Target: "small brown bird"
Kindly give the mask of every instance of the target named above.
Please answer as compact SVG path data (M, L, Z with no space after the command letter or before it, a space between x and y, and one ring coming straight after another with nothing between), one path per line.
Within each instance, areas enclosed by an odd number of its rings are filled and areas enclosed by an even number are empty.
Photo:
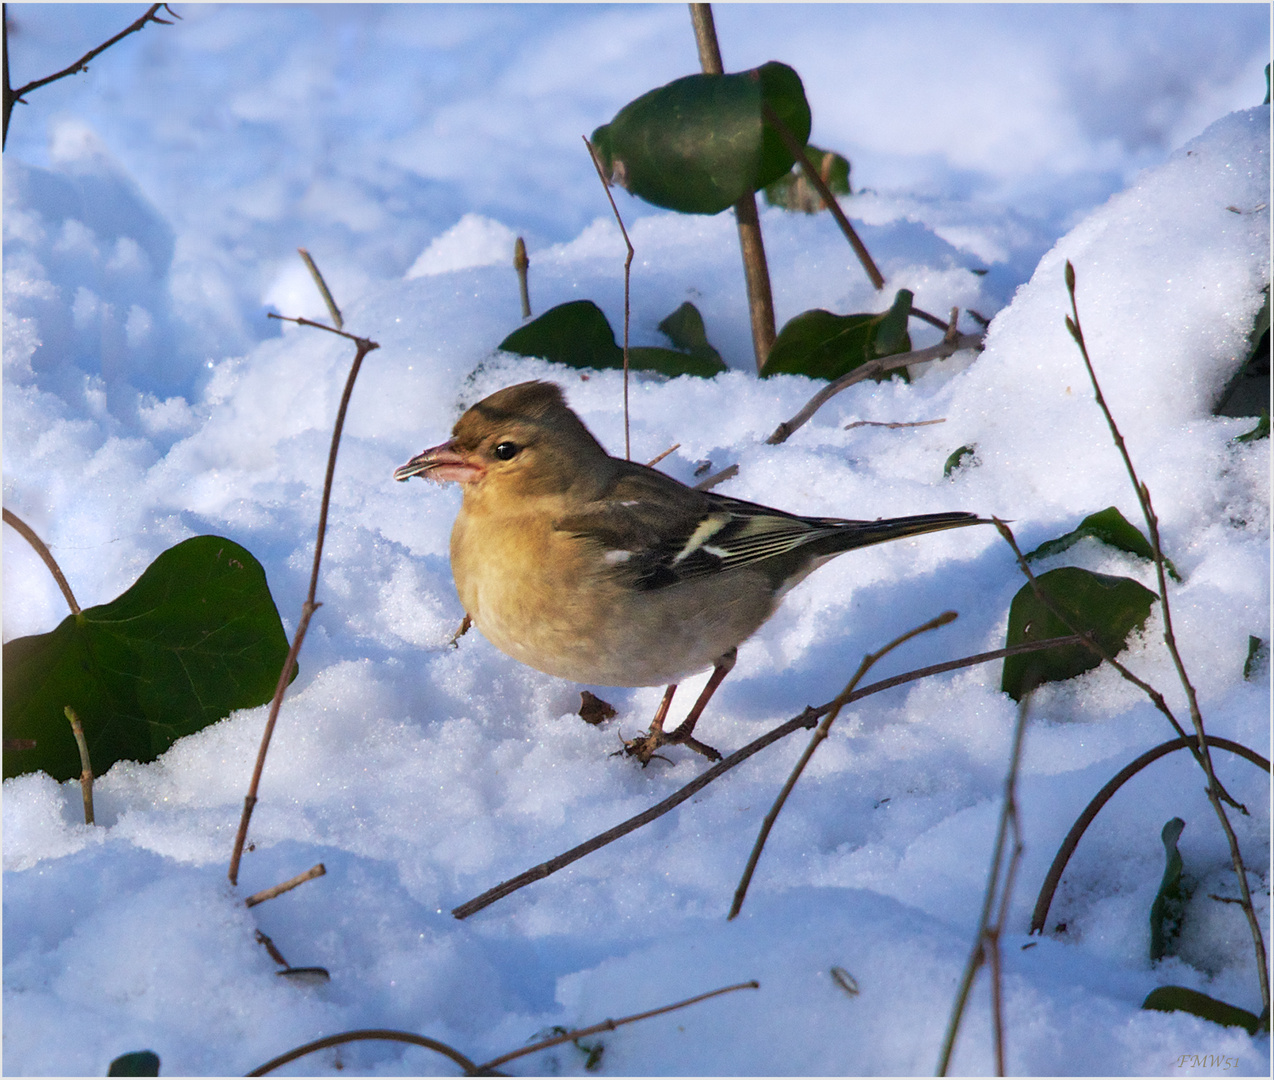
M681 743L715 760L720 754L692 737L693 728L711 696L735 663L737 648L772 615L783 595L813 570L842 552L892 539L979 523L977 515L957 512L868 521L805 517L689 487L654 469L610 456L565 402L558 385L534 380L500 390L470 408L456 423L450 440L418 455L393 473L396 481L418 476L462 484L463 500L450 540L453 579L468 617L499 650L540 671L582 683L615 686L668 685L649 732L625 745L644 765L662 744ZM662 729L679 679L711 667L714 672L684 722L668 734Z

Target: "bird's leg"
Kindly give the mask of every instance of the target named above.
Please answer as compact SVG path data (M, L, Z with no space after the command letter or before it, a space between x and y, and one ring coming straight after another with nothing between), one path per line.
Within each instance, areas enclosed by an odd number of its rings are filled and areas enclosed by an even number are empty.
M694 727L707 704L723 680L733 667L737 658L737 649L732 649L716 662L711 676L686 718L673 732L665 733L663 727L676 685L671 685L667 690L648 733L626 744L627 753L640 759L644 767L660 746L668 744L682 744L714 761L721 759L721 754L713 748L691 737Z

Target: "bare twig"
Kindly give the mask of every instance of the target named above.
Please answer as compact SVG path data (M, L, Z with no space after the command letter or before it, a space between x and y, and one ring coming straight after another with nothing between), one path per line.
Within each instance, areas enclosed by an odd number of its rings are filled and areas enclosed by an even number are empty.
M607 1020L591 1026L564 1033L508 1053L493 1059L478 1066L478 1072L486 1073L505 1062L566 1042L573 1041L603 1031L614 1030L621 1026L677 1010L714 997L744 989L760 989L760 984L755 979L750 981L725 987L687 999L677 1003L615 1020Z
M118 34L91 50L69 66L51 75L30 82L15 90L10 87L7 59L7 9L5 14L3 31L4 43L3 118L3 132L1 145L7 141L7 132L13 105L19 102L25 104L24 95L53 82L86 70L89 61L127 36L142 29L146 25L152 22L165 25L172 25L168 20L158 17L158 12L162 9L174 18L180 18L164 3L157 3L150 6L146 13Z
M286 881L256 893L245 899L245 906L252 907L265 901L274 898L295 888L309 880L325 875L326 871L324 864L320 863L308 870Z
M356 354L344 387L334 426L325 478L309 588L295 634L277 683L235 840L228 874L231 884L237 884L238 871L266 757L283 698L295 667L295 663L313 614L317 610L316 593L337 455L346 414L356 378L366 355L381 346L370 339L361 338L307 319L274 317L318 328L354 341L356 345Z
M780 424L766 441L770 444L782 443L807 422L832 397L856 383L895 369L919 363L943 359L965 349L981 350L984 336L977 334L961 334L953 341L945 340L933 346L905 353L891 355L868 361L825 386L792 418Z
M816 188L859 260L875 289L880 290L884 287L885 280L868 251L841 208L838 201L820 174L810 161L803 146L768 104L762 101L762 113L765 120L776 131L787 150L795 159L811 184Z
M1158 529L1158 519L1153 507L1148 486L1139 480L1123 439L1103 395L1086 347L1077 309L1074 268L1068 259L1065 268L1065 280L1072 307L1072 316L1066 317L1066 324L1079 349L1094 390L1095 398L1104 415L1138 497L1146 523L1153 552L1164 622L1164 640L1184 691L1197 741L1197 757L1208 781L1207 795L1226 837L1246 919L1253 942L1264 1016L1269 1017L1271 1002L1268 962L1262 929L1251 900L1246 870L1237 839L1222 803L1224 793L1214 773L1202 716L1195 691L1175 642L1165 567Z
M845 425L844 430L849 430L864 426L875 426L890 429L898 429L939 424L946 422L946 418L937 418L937 419L909 422L890 422L856 421Z
M362 1029L326 1037L303 1045L273 1059L247 1073L248 1077L265 1075L284 1065L316 1051L343 1044L359 1041L394 1041L425 1047L445 1056L457 1063L468 1076L481 1075L481 1069L468 1058L447 1044L409 1032L386 1029Z
M49 550L36 533L21 519L6 508L3 511L3 521L15 529L33 548L47 566L63 594L73 615L79 615L81 610L61 569Z
M676 443L646 463L648 467L652 467L659 463L680 448L681 444Z
M607 181L604 171L595 149L587 137L582 137L584 141L620 228L627 250L624 268L624 324L623 347L623 380L624 402L625 446L626 460L631 460L631 453L629 427L629 336L630 314L630 276L631 266L635 253Z
M1103 807L1123 784L1156 760L1177 750L1196 747L1195 737L1190 736L1166 742L1146 752L1120 770L1093 798L1074 823L1056 854L1042 885L1033 911L1030 927L1030 934L1043 933L1054 894L1067 865L1085 831ZM1254 750L1231 740L1209 735L1207 741L1210 748L1226 750L1244 758L1268 772L1271 767L1269 761Z
M298 247L298 253L308 269L328 309L337 330L343 329L343 317L322 275L307 249Z
M531 314L529 295L528 271L530 263L523 237L517 236L515 243L513 263L518 278L522 313L523 319L529 318Z
M734 206L740 240L749 304L749 310L757 372L762 369L776 338L776 326L771 285L754 193L748 192ZM702 69L705 74L725 74L710 3L690 3L689 7Z
M80 756L82 771L80 779L85 819L87 826L95 823L92 792L94 777L88 748L80 719L73 708L67 704L64 708L64 713L70 723Z
M464 919L525 886L549 876L558 870L669 812L720 776L753 755L797 730L813 728L832 706L830 702L817 708L811 707L717 763L672 795L649 809L560 855L508 880L452 910L453 917ZM932 675L1002 659L1007 656L1078 643L1078 637L1066 636L987 652L914 670L858 689L846 699L845 704Z
M937 1076L945 1076L968 998L979 968L986 962L991 966L993 1029L998 1076L1005 1076L1003 1033L1002 995L999 945L1022 848L1016 801L1016 784L1030 696L1027 692L1020 701L1004 789L1004 797L979 925L950 1018L937 1070ZM1006 848L1011 834L1012 846L1006 857Z
M898 637L876 652L867 654L842 692L831 702L825 715L766 816L747 862L745 869L735 892L728 918L732 920L738 915L761 853L774 823L819 744L827 738L831 726L846 702L852 699L858 682L878 660L913 637L938 628L955 620L958 615L953 611L948 611Z
M707 491L727 480L731 479L739 473L739 465L734 463L711 475L697 482L693 486L696 490Z

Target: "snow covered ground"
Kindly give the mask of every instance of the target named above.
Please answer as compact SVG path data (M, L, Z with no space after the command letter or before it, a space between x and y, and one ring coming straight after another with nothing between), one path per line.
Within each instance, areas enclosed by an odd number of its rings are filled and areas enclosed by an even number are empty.
M393 467L444 438L463 406L510 382L550 377L608 448L623 452L621 381L492 352L520 319L510 240L527 237L534 311L589 297L621 326L623 245L580 139L638 93L698 67L684 6L175 6L182 23L147 29L14 111L4 172L4 502L48 541L84 606L113 599L166 547L200 532L231 536L260 558L289 633L304 596L331 423L352 350L334 337L264 318L325 313L294 248L311 249L345 310L346 328L379 341L357 384L339 460L317 613L271 749L237 889L225 869L266 710L244 711L178 744L155 764L117 764L96 786L97 825L84 826L78 787L30 774L4 783L4 1072L101 1075L119 1053L152 1048L166 1074L239 1074L304 1041L359 1027L414 1030L484 1062L554 1026L579 1027L754 978L750 989L598 1036L601 1074L930 1074L979 914L1015 716L995 663L917 682L846 709L777 822L738 920L724 918L760 822L805 742L801 733L754 757L666 817L459 922L449 909L663 799L703 770L703 759L677 749L644 770L610 752L649 722L661 690L595 688L620 714L596 729L576 717L579 688L519 666L473 633L447 647L461 616L446 558L458 491L391 481ZM889 282L874 292L830 220L762 210L780 324L803 309L881 310L903 286L935 314L957 306L995 316L982 355L961 354L903 382L854 386L780 447L764 439L817 389L801 378L755 379L733 220L674 216L619 195L633 241L633 343L661 344L655 325L686 298L697 304L730 373L631 385L633 452L687 481L700 461L741 466L722 492L804 513L868 518L960 508L1009 518L1026 550L1112 503L1140 526L1136 503L1067 331L1063 261L1072 260L1089 348L1184 581L1172 589L1175 629L1211 732L1269 752L1269 663L1244 679L1249 634L1270 641L1269 442L1231 443L1254 423L1210 414L1239 361L1269 275L1269 109L1262 100L1270 18L1266 6L737 6L715 9L727 69L781 58L801 71L814 114L812 141L850 157L856 193L843 201ZM1018 786L1025 849L1004 943L1007 1068L1029 1074L1267 1074L1269 1039L1138 1006L1155 985L1179 983L1259 1012L1252 948L1233 895L1226 847L1188 755L1167 757L1125 787L1090 829L1066 872L1043 938L1026 937L1037 888L1069 824L1111 774L1173 732L1142 694L1103 667L1035 696ZM980 527L872 548L835 560L797 588L740 656L696 733L727 753L840 690L864 654L948 608L961 618L886 658L874 678L1000 646L1020 574L994 530ZM9 5L14 85L57 69L140 14L140 6ZM1199 882L1179 956L1150 965L1148 912L1163 869L1162 824L1183 817L1182 857ZM4 640L53 628L66 608L42 563L5 530ZM1238 758L1216 755L1222 780L1253 812L1235 822L1269 938L1269 776ZM446 1058L383 1041L321 1052L284 1069L294 1074L452 1072ZM1155 611L1124 659L1186 715ZM985 975L973 996L951 1071L994 1070ZM1150 565L1087 540L1051 561L1154 582ZM509 1064L515 1074L584 1073L587 1055L569 1044ZM293 964L329 970L320 987L283 979L253 933L260 928ZM322 861L328 875L249 911L242 898ZM944 480L943 461L971 443L976 463ZM944 423L898 430L845 423L940 418ZM836 985L833 966L853 975L857 997Z

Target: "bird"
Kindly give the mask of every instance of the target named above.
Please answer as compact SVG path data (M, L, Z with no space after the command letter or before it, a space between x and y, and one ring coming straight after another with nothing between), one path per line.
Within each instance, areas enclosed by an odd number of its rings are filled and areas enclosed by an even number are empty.
M683 484L652 467L611 456L567 404L560 386L536 379L501 389L469 408L455 424L450 439L413 457L392 473L397 482L416 477L461 484L463 498L450 538L450 561L455 585L467 617L497 649L534 669L579 683L603 686L666 686L649 731L623 746L645 766L662 746L678 744L718 761L721 753L692 735L705 707L736 661L738 647L772 615L785 594L819 566L843 552L884 541L985 522L973 513L951 512L866 521L802 516ZM677 683L710 667L713 674L679 727L664 731Z

